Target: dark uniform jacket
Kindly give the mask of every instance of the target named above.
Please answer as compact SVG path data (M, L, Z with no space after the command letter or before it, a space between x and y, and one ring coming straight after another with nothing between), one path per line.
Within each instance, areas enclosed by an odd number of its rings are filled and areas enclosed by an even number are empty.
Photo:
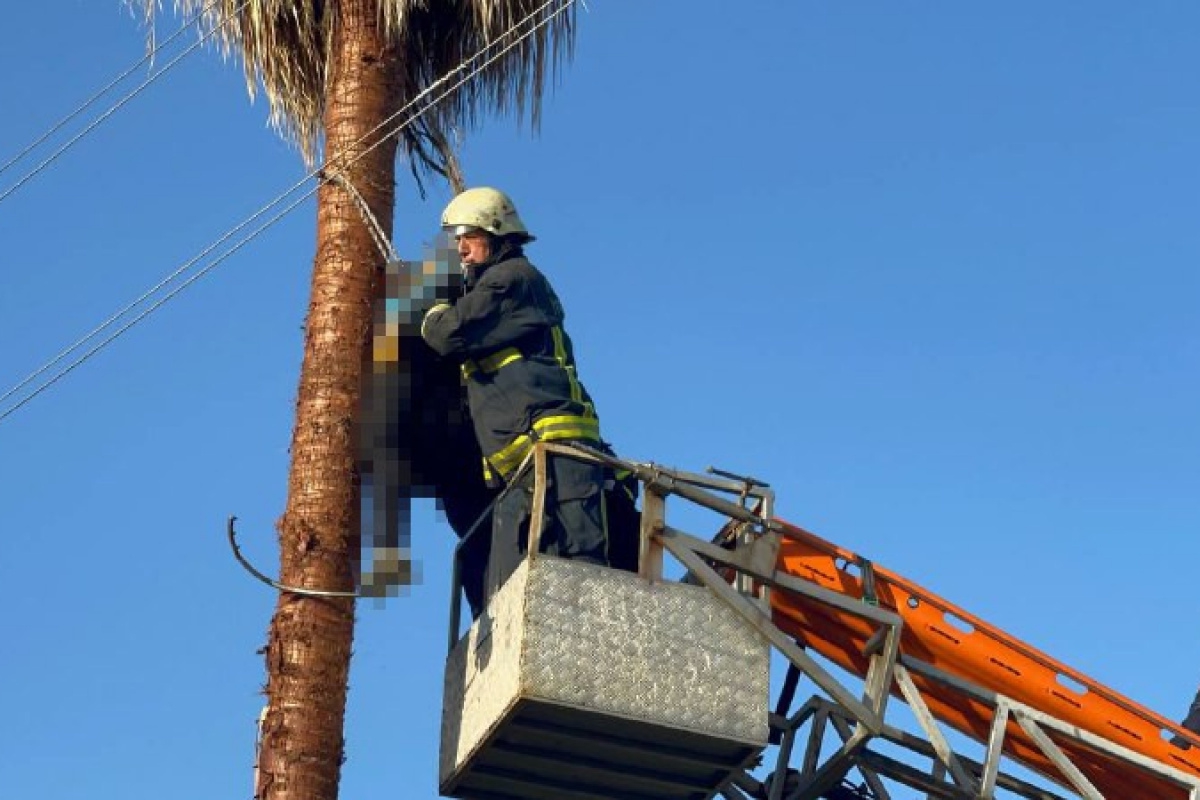
M421 335L438 354L461 360L472 419L483 456L485 475L489 480L508 477L518 468L536 440L574 440L600 444L599 423L591 398L578 380L571 342L563 328L564 313L560 302L546 278L521 254L487 267L456 305L427 316Z

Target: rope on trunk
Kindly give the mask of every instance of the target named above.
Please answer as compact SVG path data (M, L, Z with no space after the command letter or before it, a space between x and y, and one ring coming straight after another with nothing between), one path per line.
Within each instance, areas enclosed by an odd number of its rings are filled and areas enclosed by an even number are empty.
M386 261L391 262L399 262L400 258L381 225L362 196L345 175L340 172L329 173L325 171L320 171L318 176L344 189L351 197L367 225L375 244Z

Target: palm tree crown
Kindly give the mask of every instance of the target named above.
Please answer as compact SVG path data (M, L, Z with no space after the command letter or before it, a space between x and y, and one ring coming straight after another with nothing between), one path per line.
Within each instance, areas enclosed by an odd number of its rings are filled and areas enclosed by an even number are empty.
M253 98L260 90L268 100L271 124L286 138L298 145L310 165L319 151L329 72L329 41L339 3L326 0L175 0L176 11L183 15L200 14L203 24L213 31L225 57L236 54L243 60L247 89ZM406 101L437 79L512 32L518 23L539 12L548 15L559 3L542 0L378 0L380 23L385 37L399 49L398 96ZM424 115L416 130L406 131L401 144L409 155L426 166L434 166L423 146L429 143L440 150L455 127L473 125L484 111L528 115L536 128L547 74L555 75L561 63L572 55L575 26L573 5ZM159 0L125 0L141 7L149 25L153 23Z

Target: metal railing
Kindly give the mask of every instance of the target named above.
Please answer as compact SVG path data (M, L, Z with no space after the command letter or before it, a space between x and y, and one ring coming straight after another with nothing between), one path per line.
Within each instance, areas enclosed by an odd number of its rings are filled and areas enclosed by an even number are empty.
M872 565L866 560L859 562L864 597L851 597L777 569L780 547L790 528L774 520L774 492L759 480L713 470L703 475L626 460L584 445L538 442L510 481L511 489L531 470L534 477L526 559L539 557L550 458L571 458L633 475L641 486L638 571L648 581L662 581L664 554L669 553L687 572L686 581L707 587L762 636L789 664L789 674L771 720L772 742L779 745L771 775L764 781L740 772L719 791L726 800L816 800L828 797L892 798L883 778L925 793L925 797L952 800L992 800L1000 790L1027 800L1064 800L1061 796L1001 770L1007 725L1013 719L1059 773L1045 776L1088 800L1131 800L1103 797L1048 733L1169 781L1181 789L1180 798L1200 800L1200 779L1134 752L1038 710L900 653L903 617L874 601ZM784 592L859 618L874 627L864 652L869 665L858 691L831 673L771 619L770 592ZM982 761L956 752L912 678L913 674L966 693L994 711ZM715 538L706 541L668 526L665 502L673 495L723 515L727 521ZM449 648L457 644L461 622L461 553L469 538L478 534L491 506L457 546L453 575ZM894 692L908 704L925 738L886 723L887 703ZM914 761L930 761L926 769L871 750L867 745L876 739L906 751ZM790 708L799 675L821 689L793 713ZM848 794L843 782L851 769L863 776L863 787ZM830 727L836 738L832 753L824 756ZM798 769L791 764L798 745L803 746Z

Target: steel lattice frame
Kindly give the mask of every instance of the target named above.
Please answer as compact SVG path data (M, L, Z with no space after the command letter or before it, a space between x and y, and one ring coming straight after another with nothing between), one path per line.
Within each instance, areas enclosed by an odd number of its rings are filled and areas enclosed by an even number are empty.
M530 531L541 531L548 459L551 455L599 463L637 475L643 489L640 573L649 580L663 580L663 553L668 552L689 572L686 580L706 586L760 633L791 666L821 690L788 717L786 708L771 717L773 739L780 744L772 776L763 782L746 773L734 777L718 794L728 800L765 796L769 800L817 800L836 792L852 769L862 775L867 794L842 792L842 796L892 800L885 779L945 800L990 800L998 796L1050 800L1065 798L1002 771L1004 735L1013 719L1061 774L1045 776L1087 800L1129 800L1104 797L1048 733L1168 780L1187 790L1190 800L1200 800L1200 780L1017 701L899 653L903 619L895 612L830 590L775 569L784 529L772 521L773 492L755 479L694 474L621 459L578 445L538 443L521 471L532 469L536 478ZM849 686L826 669L771 620L769 598L771 590L794 593L861 618L876 627L866 649L870 664L860 689ZM967 694L994 711L982 763L954 750L912 678L913 673ZM674 494L729 517L723 542L709 542L672 528L665 523L665 501ZM898 691L914 714L923 736L907 732L885 721L891 692ZM873 740L889 743L930 766L922 769L869 748ZM456 574L451 642L458 626ZM832 730L840 744L827 754L827 733ZM531 537L529 552L536 555L539 544ZM716 493L737 496L737 503Z

